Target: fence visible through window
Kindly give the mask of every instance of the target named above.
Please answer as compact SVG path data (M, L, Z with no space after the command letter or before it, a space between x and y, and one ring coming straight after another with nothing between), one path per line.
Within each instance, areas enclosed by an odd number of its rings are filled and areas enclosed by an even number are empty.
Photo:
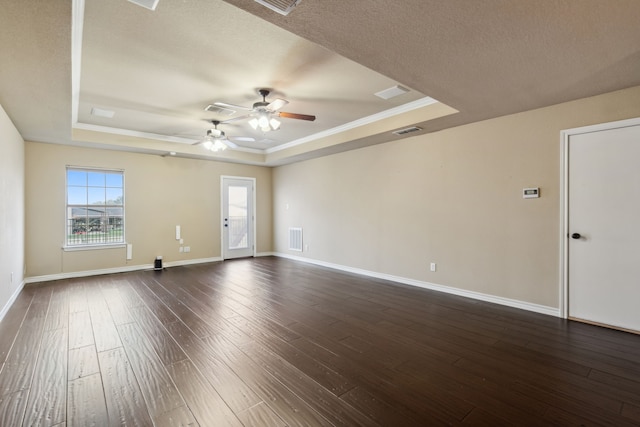
M123 242L123 233L124 229L123 225L122 208L80 208L68 207L69 211L67 223L67 246L82 245L118 243Z

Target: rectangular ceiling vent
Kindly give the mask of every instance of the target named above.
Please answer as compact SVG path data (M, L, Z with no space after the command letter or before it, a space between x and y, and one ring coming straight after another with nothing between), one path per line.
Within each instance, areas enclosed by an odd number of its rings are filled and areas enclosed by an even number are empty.
M416 132L422 130L422 128L414 126L394 131L392 133L396 135L404 135L409 133Z
M299 4L301 0L253 0L256 2L282 15L288 15L295 7L295 6Z
M153 11L155 11L156 8L159 2L159 0L127 0L135 4Z
M228 108L220 107L212 104L207 106L204 110L207 111L226 116L230 116L236 113L236 111Z
M392 87L378 92L374 94L376 96L382 99L387 100L409 92L409 89L399 85L396 85Z

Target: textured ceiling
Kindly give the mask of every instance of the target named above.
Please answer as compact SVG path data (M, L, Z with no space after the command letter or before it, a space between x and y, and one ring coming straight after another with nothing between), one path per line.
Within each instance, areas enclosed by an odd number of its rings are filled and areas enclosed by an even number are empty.
M399 3L379 0L303 0L286 18L250 0L161 0L155 13L124 0L76 0L72 1L0 0L0 54L0 102L25 139L155 153L174 151L186 157L219 158L228 161L275 165L392 140L391 130L417 123L427 132L629 87L640 84L640 1L604 0L514 2L501 0L405 0ZM226 118L202 110L207 104L219 101L249 106L260 99L255 90L263 86L274 90L273 96L291 101L281 110L317 115L316 122L283 119L282 131L255 134L242 120L224 125L228 135L253 136L257 141L245 144L245 151L225 151L223 155L202 152L202 147L190 145L211 126L205 120ZM373 93L396 84L412 89L410 93L386 102L374 97ZM115 111L114 119L104 119L88 114L93 106ZM425 96L439 100L439 105L418 104ZM73 10L85 12L83 20L72 19ZM80 77L72 79L74 66Z

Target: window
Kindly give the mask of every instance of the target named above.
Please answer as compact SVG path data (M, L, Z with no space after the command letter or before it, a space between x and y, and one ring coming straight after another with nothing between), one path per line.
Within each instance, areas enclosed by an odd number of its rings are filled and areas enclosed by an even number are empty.
M124 244L124 171L110 170L87 169L67 167L66 178L66 246L71 247L116 244Z

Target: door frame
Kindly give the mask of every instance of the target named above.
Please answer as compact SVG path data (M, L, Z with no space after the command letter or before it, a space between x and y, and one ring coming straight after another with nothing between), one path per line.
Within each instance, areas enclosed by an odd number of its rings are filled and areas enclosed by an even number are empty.
M569 129L561 131L561 136L560 140L561 144L560 199L560 215L561 223L559 240L560 244L560 278L559 313L560 317L565 319L569 317L569 289L568 264L569 260L568 247L569 219L569 181L568 177L569 169L569 141L571 136L582 134L640 125L640 118L628 119Z
M250 212L252 218L251 225L253 233L252 257L256 256L257 241L256 198L256 177L250 177L234 176L226 175L221 175L220 180L220 231L221 259L225 261L224 216L224 183L225 179L234 179L251 181L253 187L252 196L252 212Z

